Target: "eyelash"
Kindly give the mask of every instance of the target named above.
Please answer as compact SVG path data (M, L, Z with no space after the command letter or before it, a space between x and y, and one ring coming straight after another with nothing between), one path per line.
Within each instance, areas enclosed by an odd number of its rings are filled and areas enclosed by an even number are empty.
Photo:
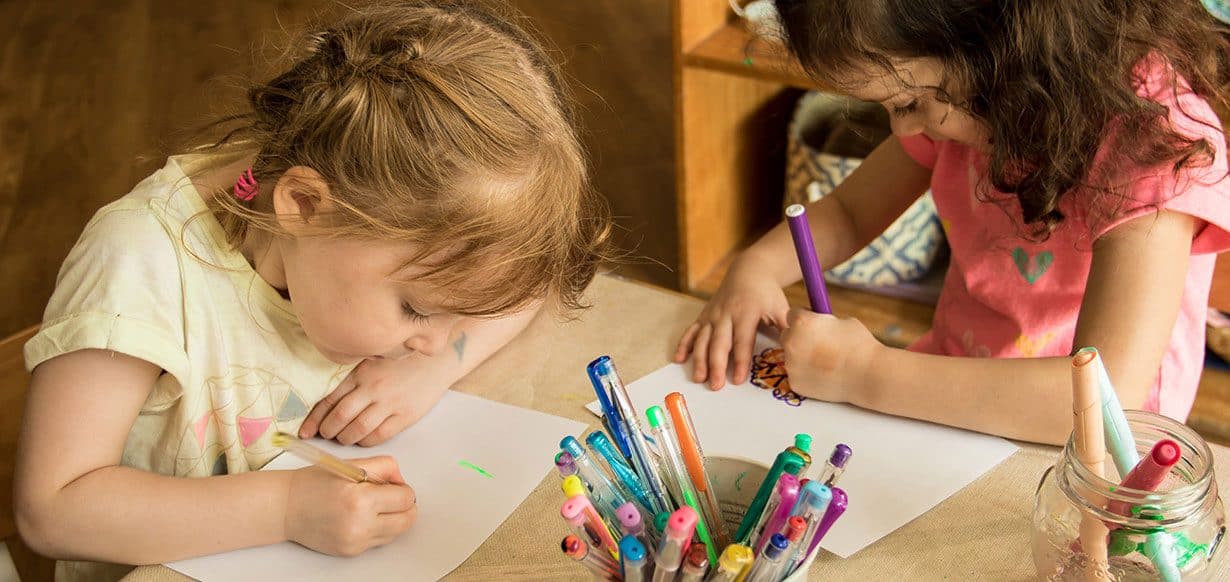
M904 116L915 112L918 108L918 101L915 100L903 106L894 106L891 113L896 116Z
M404 315L416 323L425 323L428 321L429 317L422 314L416 310L408 303L403 301L402 303L402 307Z

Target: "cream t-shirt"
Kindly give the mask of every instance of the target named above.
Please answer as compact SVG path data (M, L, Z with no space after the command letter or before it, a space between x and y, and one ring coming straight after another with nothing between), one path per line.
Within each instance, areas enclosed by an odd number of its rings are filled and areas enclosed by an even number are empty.
M165 475L200 477L257 470L278 454L270 440L274 431L296 432L310 408L342 380L352 367L331 363L318 352L304 334L291 304L256 274L245 258L227 244L223 231L187 177L209 160L201 156L174 157L127 195L103 208L92 218L62 266L40 330L25 346L26 365L30 370L51 358L82 349L112 350L148 361L163 369L128 435L121 464ZM63 422L89 422L89 418L67 419ZM111 387L116 390L132 390L136 387Z

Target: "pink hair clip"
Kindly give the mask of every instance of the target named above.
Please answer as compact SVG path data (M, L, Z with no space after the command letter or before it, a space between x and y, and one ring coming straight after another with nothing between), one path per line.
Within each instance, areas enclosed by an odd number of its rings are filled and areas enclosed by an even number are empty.
M239 199L243 201L250 201L255 197L259 190L259 185L252 173L251 168L247 168L236 181L234 188L234 195Z

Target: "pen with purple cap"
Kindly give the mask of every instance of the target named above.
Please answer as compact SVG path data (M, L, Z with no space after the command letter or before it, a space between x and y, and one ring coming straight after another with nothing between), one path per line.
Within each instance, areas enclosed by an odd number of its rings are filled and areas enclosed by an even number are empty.
M804 205L795 204L786 208L786 216L789 228L791 232L812 311L817 313L828 314L832 313L820 263L815 248Z

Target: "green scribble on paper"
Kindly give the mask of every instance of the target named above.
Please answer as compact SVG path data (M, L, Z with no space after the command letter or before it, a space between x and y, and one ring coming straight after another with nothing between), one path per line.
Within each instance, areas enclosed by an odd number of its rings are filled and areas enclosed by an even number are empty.
M742 480L746 477L748 471L744 471L739 474L740 475L736 478L735 485L737 492L742 490L741 484Z
M488 478L494 478L494 476L484 469L468 461L465 460L461 460L457 463L461 466L469 468L482 475Z

